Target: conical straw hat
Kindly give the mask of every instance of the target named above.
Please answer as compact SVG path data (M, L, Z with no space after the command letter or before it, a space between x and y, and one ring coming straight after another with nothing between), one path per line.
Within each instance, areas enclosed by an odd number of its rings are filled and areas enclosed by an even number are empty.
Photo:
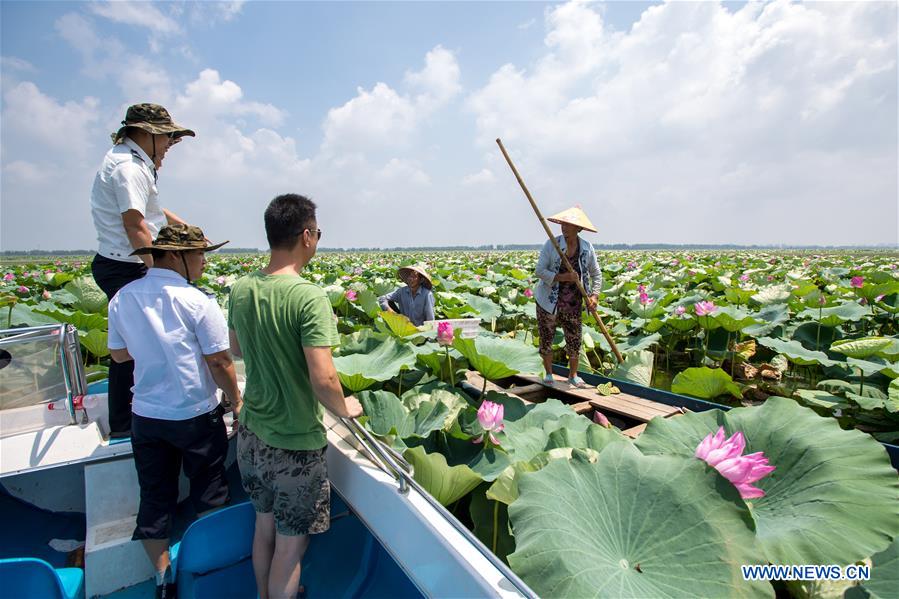
M584 212L579 206L575 206L551 216L546 220L560 224L570 224L592 232L597 232L597 230Z
M421 284L428 289L432 289L433 284L431 278L424 268L424 266L420 264L414 264L401 267L398 270L398 277L404 282L406 282L406 277L409 271L413 271L421 275Z

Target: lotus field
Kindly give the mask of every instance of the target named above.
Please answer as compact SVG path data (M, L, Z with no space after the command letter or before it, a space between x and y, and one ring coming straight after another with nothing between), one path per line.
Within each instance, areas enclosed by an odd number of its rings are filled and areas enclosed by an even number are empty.
M323 287L331 300L343 340L333 353L341 382L365 407L364 425L412 463L416 479L542 596L797 596L896 597L899 590L899 479L881 442L899 442L899 271L894 253L600 252L604 281L598 309L626 361L618 365L607 342L585 313L581 370L733 406L728 412L714 410L652 421L634 441L598 414L595 423L554 398L534 405L506 393L476 389L462 382L470 369L495 382L519 373L541 373L533 296L535 252L438 252L410 254L321 254L303 274ZM0 315L11 327L68 321L79 328L89 377L103 378L107 360L105 298L93 283L86 260L0 266ZM433 275L437 319L480 318L479 335L465 339L445 323L431 329L416 328L402 316L380 312L377 297L397 287L396 266L422 261ZM871 579L859 582L745 581L740 565L769 564L870 565ZM225 308L229 286L241 275L265 264L265 256L212 256L200 286L213 291ZM564 337L557 331L554 362L565 363ZM615 393L613 385L602 385L596 393Z

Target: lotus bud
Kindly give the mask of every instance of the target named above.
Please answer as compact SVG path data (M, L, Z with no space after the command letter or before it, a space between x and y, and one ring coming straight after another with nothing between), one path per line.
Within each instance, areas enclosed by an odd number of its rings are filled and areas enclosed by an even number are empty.
M595 409L593 416L593 422L606 428L611 428L612 426L611 422L608 419L601 411Z
M357 298L357 294L356 291L352 290L346 290L345 295L346 299L351 302L355 302Z
M451 323L447 321L442 321L438 323L437 330L437 340L440 345L449 346L453 344L454 340L454 332Z
M852 288L860 288L863 286L864 282L864 277L860 276L854 276L856 277L852 277L850 283Z
M478 422L486 432L474 440L475 443L481 443L487 436L494 445L499 445L499 441L496 438L493 433L503 430L504 426L503 422L504 410L504 405L485 400L482 403L477 413Z

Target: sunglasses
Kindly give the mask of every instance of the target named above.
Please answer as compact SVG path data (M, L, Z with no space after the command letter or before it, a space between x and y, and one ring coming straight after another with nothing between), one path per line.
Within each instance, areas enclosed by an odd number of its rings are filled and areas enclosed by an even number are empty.
M317 236L317 240L320 240L322 236L322 231L320 228L315 230L309 229L305 229L305 231L310 231L310 233L315 233Z

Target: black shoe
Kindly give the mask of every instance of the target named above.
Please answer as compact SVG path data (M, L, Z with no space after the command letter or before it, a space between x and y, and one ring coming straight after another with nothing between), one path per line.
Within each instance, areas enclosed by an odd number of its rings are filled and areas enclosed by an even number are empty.
M164 583L166 584L156 586L156 599L176 599L177 595L177 588L176 583Z

